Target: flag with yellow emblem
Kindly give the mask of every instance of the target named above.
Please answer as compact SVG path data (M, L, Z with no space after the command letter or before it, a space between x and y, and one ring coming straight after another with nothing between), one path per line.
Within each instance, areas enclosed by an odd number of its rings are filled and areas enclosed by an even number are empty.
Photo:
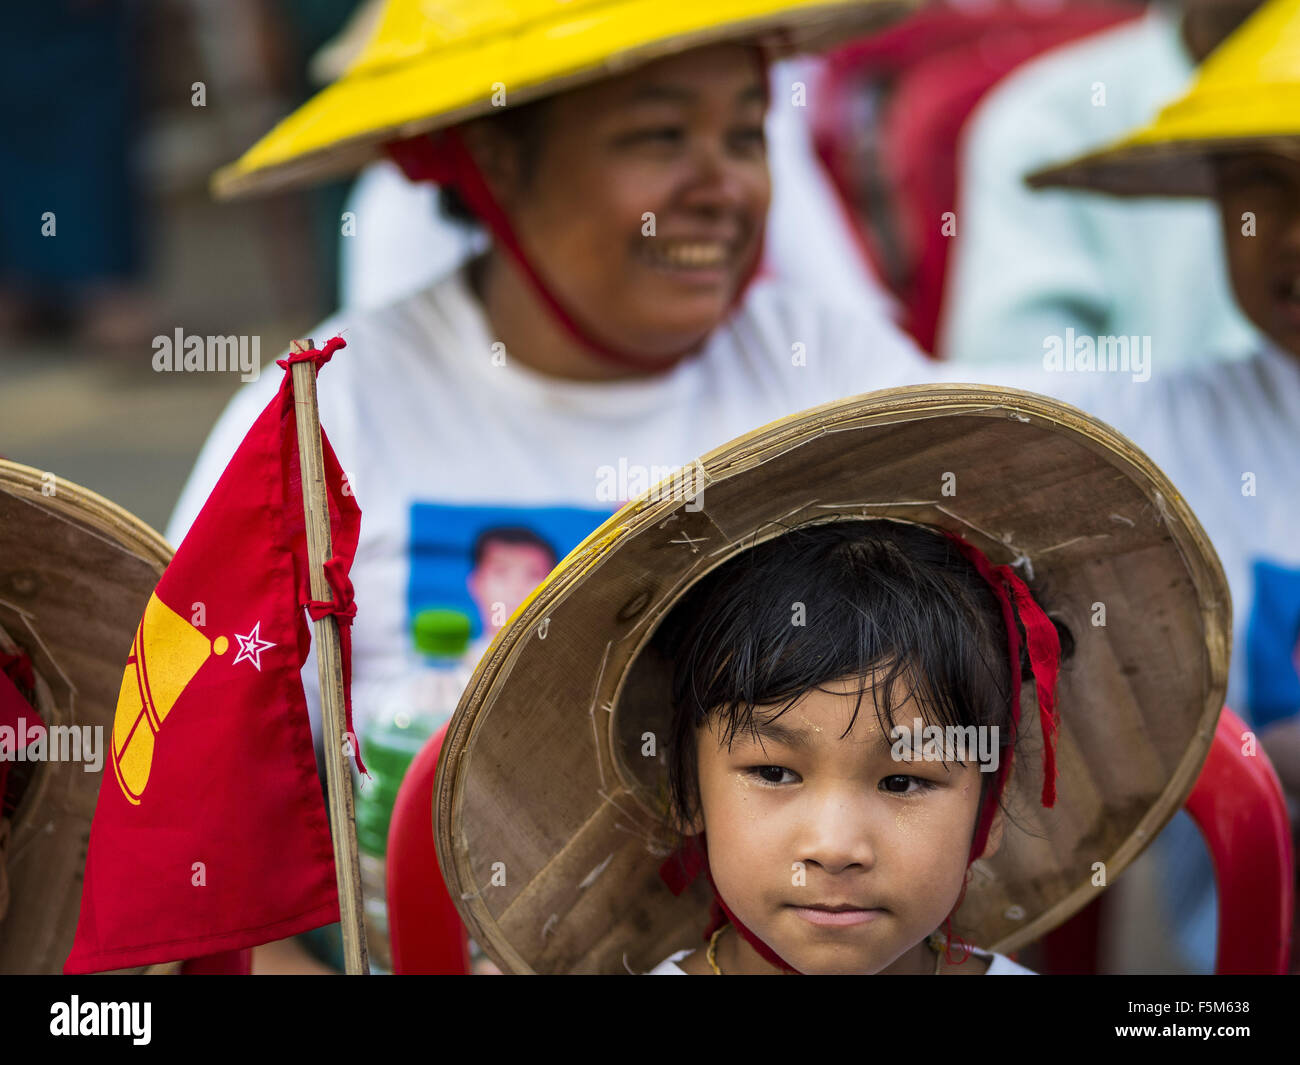
M361 514L327 439L322 438L334 557L325 566L334 601L311 601L291 373L287 369L278 394L260 415L232 459L148 602L126 659L105 772L92 825L78 927L64 973L85 973L179 960L270 942L339 920L333 854L300 673L311 642L305 614L335 613L341 628L345 690L350 680L351 567ZM337 338L310 355L318 368L343 342Z

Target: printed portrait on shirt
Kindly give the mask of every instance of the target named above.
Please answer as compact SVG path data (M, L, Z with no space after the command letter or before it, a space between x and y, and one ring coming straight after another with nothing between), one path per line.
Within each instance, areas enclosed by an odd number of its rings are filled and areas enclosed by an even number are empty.
M1300 570L1257 557L1251 566L1254 592L1246 639L1247 688L1249 704L1245 709L1254 727L1262 727L1300 712Z
M456 505L416 501L410 511L410 563L408 593L408 626L421 610L432 608L460 610L471 618L471 646L467 656L476 661L508 618L564 556L609 516L612 510L556 506L534 507L486 505Z

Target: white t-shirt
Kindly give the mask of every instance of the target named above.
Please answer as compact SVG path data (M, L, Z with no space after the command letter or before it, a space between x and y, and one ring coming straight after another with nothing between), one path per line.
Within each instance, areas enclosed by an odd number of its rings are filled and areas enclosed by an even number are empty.
M923 380L931 364L887 318L825 305L816 294L777 281L758 281L699 353L659 376L611 382L569 382L540 374L499 349L461 267L434 285L383 308L339 312L311 333L318 345L341 331L347 344L319 374L320 418L362 509L360 541L352 573L358 611L353 628L353 704L358 733L374 711L395 697L416 670L410 627L413 614L426 607L460 608L471 617L478 647L491 623L499 624L559 560L623 502L705 452L776 418L853 393ZM179 544L249 426L280 385L281 371L271 363L265 373L236 393L205 444L166 530L171 543ZM302 673L315 725L319 713L315 663L310 659Z
M990 964L984 975L1037 975L1032 971L1022 966L1001 954L973 950L974 955L983 958L990 959ZM691 953L691 949L684 949L669 956L646 975L689 975L677 964Z

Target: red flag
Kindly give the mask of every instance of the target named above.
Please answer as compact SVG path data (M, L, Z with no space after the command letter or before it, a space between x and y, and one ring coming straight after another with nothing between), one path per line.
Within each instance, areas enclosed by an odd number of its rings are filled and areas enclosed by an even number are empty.
M236 452L149 600L127 659L106 767L91 831L77 934L64 973L84 973L185 959L270 942L339 920L332 849L300 674L311 641L304 609L339 616L346 692L350 686L351 567L361 517L329 442L322 436L334 556L326 567L335 602L311 602L290 363L307 357L318 369L344 342L336 337L322 348L281 360L285 380Z

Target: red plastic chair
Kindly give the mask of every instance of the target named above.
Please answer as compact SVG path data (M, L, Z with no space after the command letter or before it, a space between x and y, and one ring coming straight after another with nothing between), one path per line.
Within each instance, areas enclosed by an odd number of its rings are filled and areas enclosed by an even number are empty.
M449 726L444 726L418 753L405 775L394 805L387 845L387 900L393 970L397 974L467 975L470 970L467 932L446 887L437 861L433 832L433 790L438 758Z
M1242 754L1242 736L1249 731L1240 718L1225 706L1206 762L1185 807L1204 835L1213 861L1218 885L1219 940L1217 973L1285 973L1288 965L1295 897L1293 854L1289 819L1279 780L1262 749L1254 757ZM388 840L388 902L394 969L398 973L464 974L470 972L466 932L443 881L436 859L432 827L432 793L437 761L446 732L446 726L416 756L398 793ZM1100 899L1043 940L1047 973L1096 973Z
M1218 944L1216 974L1282 974L1288 971L1295 901L1295 880L1291 826L1279 779L1261 747L1254 756L1242 753L1243 737L1252 730L1228 707L1223 709L1209 755L1185 807L1204 837L1215 869L1218 903ZM1055 973L1096 973L1098 935L1104 911L1104 895L1056 931L1043 938L1047 971Z

